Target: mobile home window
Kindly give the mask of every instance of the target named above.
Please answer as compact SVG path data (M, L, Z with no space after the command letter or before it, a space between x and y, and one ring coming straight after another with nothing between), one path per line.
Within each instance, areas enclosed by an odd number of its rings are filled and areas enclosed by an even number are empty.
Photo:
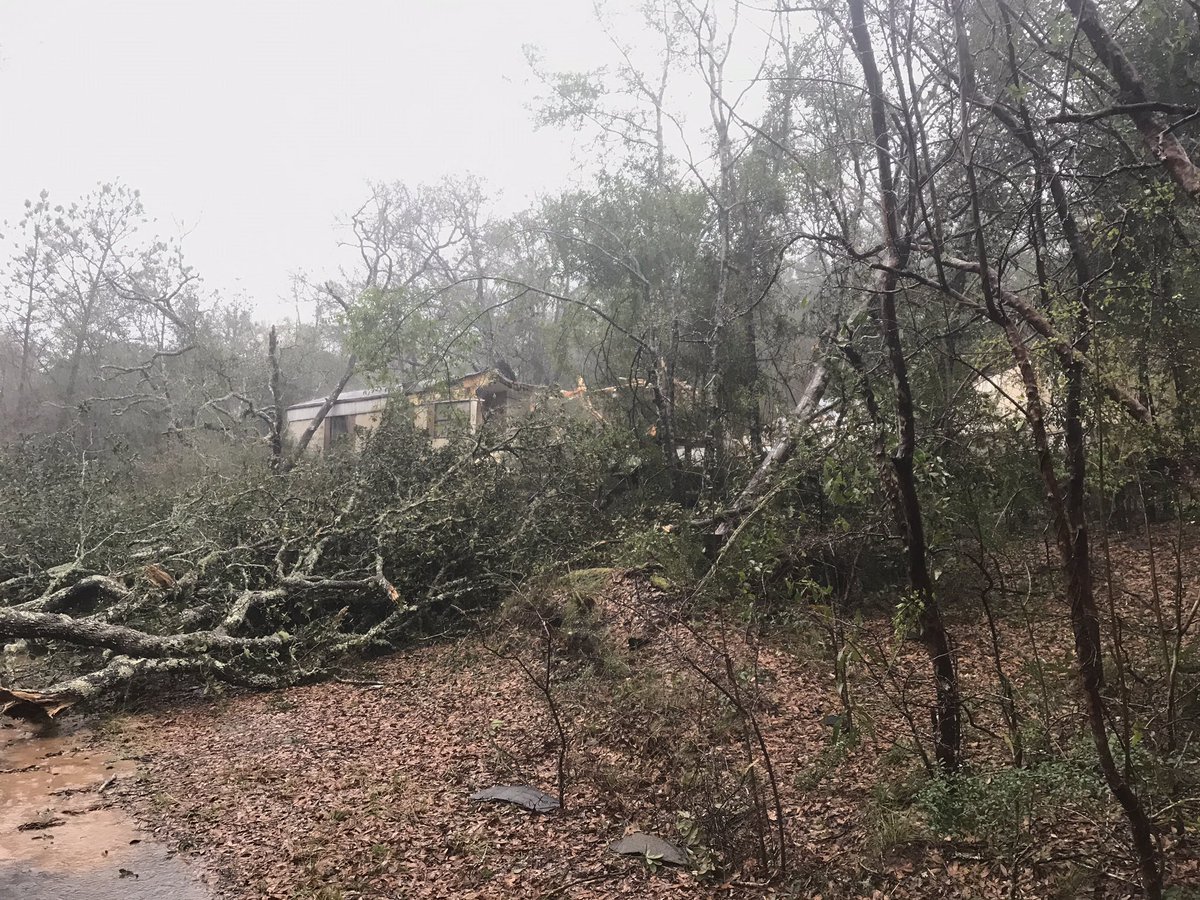
M343 416L331 416L327 418L326 445L328 447L350 436L354 427L354 415L345 415Z
M470 401L442 401L434 404L430 433L432 437L446 437L451 430L468 426L470 422Z

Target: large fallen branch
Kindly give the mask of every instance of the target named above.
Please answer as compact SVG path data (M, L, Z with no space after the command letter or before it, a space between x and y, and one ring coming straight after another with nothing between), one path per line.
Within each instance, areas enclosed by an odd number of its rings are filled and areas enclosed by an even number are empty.
M22 690L0 687L0 714L36 722L50 719L79 702L94 699L115 688L127 685L137 678L157 675L204 674L233 685L259 690L268 690L286 685L290 679L259 673L246 673L233 664L205 657L154 659L119 656L113 658L101 669L60 682L43 690Z
M809 380L797 404L783 423L778 436L737 498L715 517L716 525L712 535L718 547L724 544L736 529L740 520L757 505L759 500L766 494L778 473L793 456L801 439L823 410L822 401L832 375L832 369L826 358L829 346L840 325L834 325L822 333L813 352Z
M130 600L132 595L126 587L110 577L102 575L87 575L74 583L44 594L37 599L18 604L15 608L29 612L58 612L72 607L83 602L91 602L100 597L106 597L114 601L123 602Z
M221 480L171 496L171 513L160 521L115 524L112 538L68 563L31 571L43 546L31 541L21 548L21 572L0 583L0 642L37 642L49 652L21 660L22 678L0 688L0 711L42 719L72 705L136 683L139 688L170 679L202 678L255 688L273 688L327 675L352 657L398 649L419 628L444 629L458 619L499 600L517 574L578 535L608 477L608 463L583 440L577 445L557 416L540 423L527 419L500 434L480 432L438 449L406 419L383 422L360 453L300 468L284 479L266 465L236 481ZM493 454L520 449L520 464L499 464Z
M357 357L352 354L349 358L344 373L332 392L327 396L314 417L298 439L295 446L286 458L275 457L273 462L278 472L285 473L290 472L302 460L307 447L355 373L357 366ZM277 446L282 449L281 439ZM279 400L276 404L278 416ZM277 443L273 437L272 442Z
M36 721L51 718L80 700L88 700L144 674L203 673L232 684L250 687L275 687L290 680L291 663L283 661L292 638L285 634L240 638L213 631L200 631L161 636L91 618L75 618L68 615L0 608L0 638L53 640L82 648L102 649L119 653L100 670L36 691L0 687L0 713Z
M823 358L815 361L812 374L799 402L783 425L779 436L733 504L729 507L716 531L718 537L725 538L736 524L736 518L754 506L754 500L764 492L775 473L791 459L804 432L820 413L820 404L831 377L831 368Z
M211 631L195 632L169 636L157 636L120 625L109 624L92 619L74 618L63 614L31 612L14 609L0 609L0 636L12 638L35 638L65 641L78 646L103 648L138 657L185 657L213 653L277 652L285 648L289 640L288 635L280 634L254 638L238 638Z

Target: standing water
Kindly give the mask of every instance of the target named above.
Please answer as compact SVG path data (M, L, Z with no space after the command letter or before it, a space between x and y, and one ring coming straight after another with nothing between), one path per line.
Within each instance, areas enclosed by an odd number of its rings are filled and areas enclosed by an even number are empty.
M134 776L135 767L87 746L86 733L42 737L11 727L0 727L0 897L27 900L205 900L211 895L185 864L139 829L131 817L114 805L109 793L116 780Z

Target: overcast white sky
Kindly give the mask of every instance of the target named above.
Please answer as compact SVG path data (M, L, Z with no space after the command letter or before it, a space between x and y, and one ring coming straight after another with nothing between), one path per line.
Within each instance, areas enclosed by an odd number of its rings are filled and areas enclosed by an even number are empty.
M285 309L293 271L328 272L336 263L334 222L364 198L367 179L430 181L445 173L471 171L503 191L506 206L516 207L534 193L566 182L572 170L570 136L534 129L526 105L538 91L524 62L523 44L540 45L557 68L589 68L604 42L593 24L591 0L44 0L0 0L0 118L5 124L4 166L0 166L0 220L19 218L23 201L45 187L58 202L70 201L100 181L120 179L139 190L164 235L186 233L185 252L209 285L228 295L245 294L268 316Z

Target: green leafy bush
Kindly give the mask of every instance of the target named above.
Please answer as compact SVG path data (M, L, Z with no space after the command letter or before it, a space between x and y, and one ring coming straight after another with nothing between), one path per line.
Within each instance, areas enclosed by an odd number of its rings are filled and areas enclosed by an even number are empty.
M1104 789L1093 769L1084 760L1069 758L1050 760L1032 768L1010 768L984 773L971 773L931 779L916 795L915 804L926 816L930 829L937 834L958 837L972 837L999 851L1009 851L1028 845L1033 839L1035 823L1053 823L1067 811L1095 808L1105 802Z

